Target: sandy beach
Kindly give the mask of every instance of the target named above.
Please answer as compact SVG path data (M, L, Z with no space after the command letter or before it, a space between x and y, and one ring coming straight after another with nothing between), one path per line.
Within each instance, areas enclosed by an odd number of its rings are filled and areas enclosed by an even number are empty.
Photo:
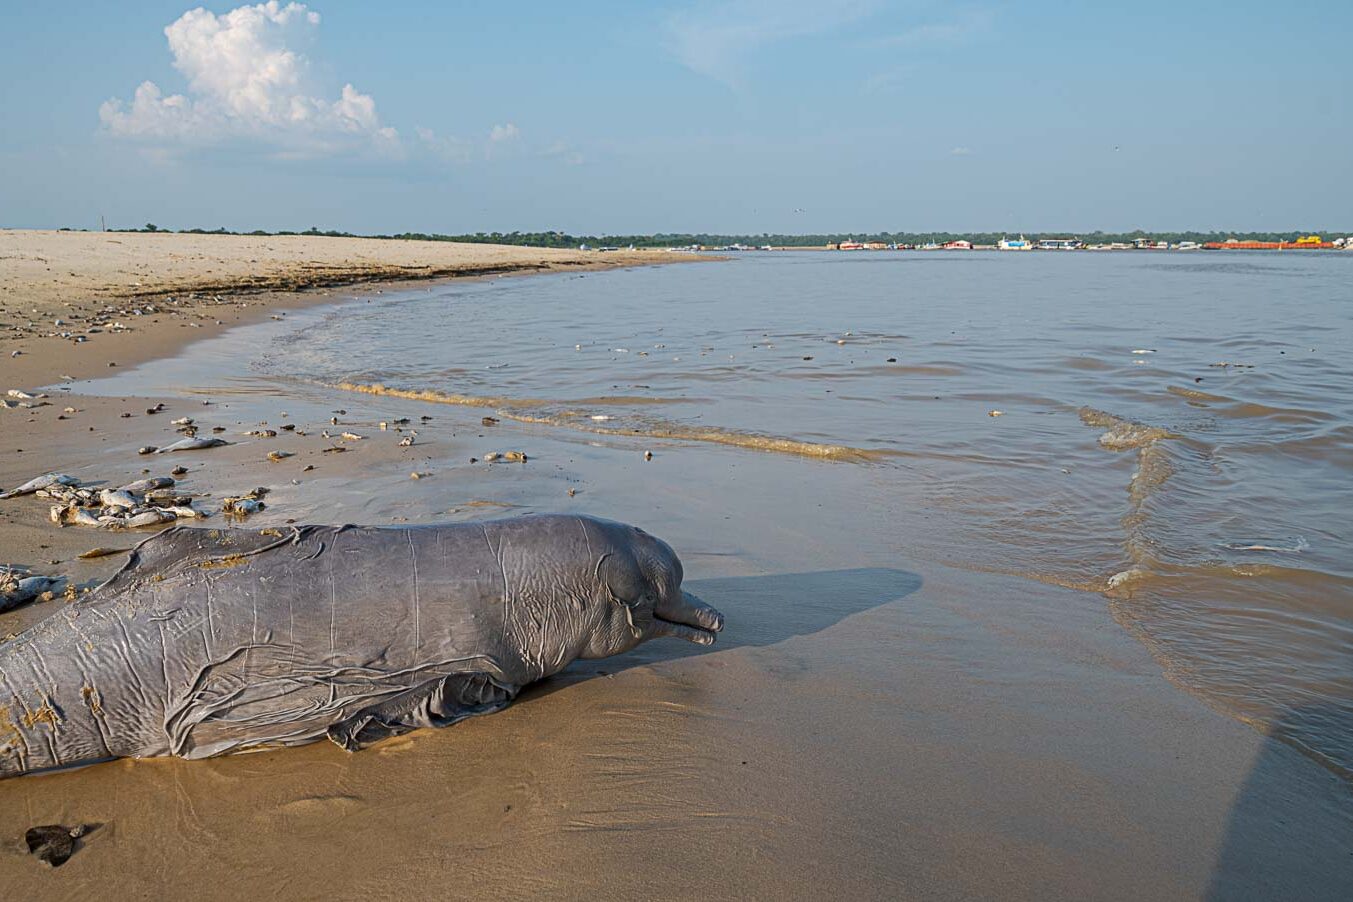
M761 455L728 481L720 449L663 444L650 464L639 453L527 432L485 435L478 410L435 409L412 400L352 394L338 414L327 397L106 397L61 390L61 384L200 352L205 340L307 308L436 279L609 269L684 260L667 253L598 253L358 239L0 231L0 389L45 390L47 406L0 410L0 489L52 470L114 485L182 463L184 487L210 501L257 486L270 488L269 509L241 529L296 522L420 522L559 508L656 525L686 561L688 585L728 614L729 629L712 650L654 642L623 658L580 662L501 713L348 754L329 744L202 761L124 761L0 783L0 884L16 898L261 898L380 894L414 898L835 898L1338 899L1353 883L1353 803L1347 782L1285 745L1172 686L1148 651L1082 592L928 560L816 551L818 534L859 528L839 468L789 455ZM67 577L78 592L111 574L122 558L78 559L93 546L128 547L141 535L55 527L40 498L0 502L0 562ZM98 824L59 872L38 865L21 846L30 825ZM231 445L179 460L137 455L173 435L169 421L186 415L220 427ZM467 463L491 443L530 440L547 464L528 473ZM11 637L67 602L57 597L0 616L0 636ZM413 446L399 446L378 424L432 410ZM373 473L400 474L407 491L375 497L367 488ZM332 416L363 439L325 438ZM890 513L890 529L924 529L922 521ZM295 425L264 442L244 433Z
M281 313L291 307L322 302L336 289L366 286L373 291L389 290L412 281L560 271L582 271L689 260L690 255L651 251L591 252L495 245L294 235L263 236L87 232L0 229L0 334L5 340L5 377L9 382L38 384L58 381L64 376L89 377L112 362L123 366L156 357L222 328Z

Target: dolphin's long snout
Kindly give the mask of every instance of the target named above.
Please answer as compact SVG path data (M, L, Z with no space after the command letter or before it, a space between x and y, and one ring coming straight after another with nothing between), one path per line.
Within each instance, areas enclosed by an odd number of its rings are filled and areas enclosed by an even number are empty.
M682 590L679 598L665 599L658 604L656 611L657 616L663 620L687 625L711 632L720 632L723 626L724 618L720 612L691 593Z

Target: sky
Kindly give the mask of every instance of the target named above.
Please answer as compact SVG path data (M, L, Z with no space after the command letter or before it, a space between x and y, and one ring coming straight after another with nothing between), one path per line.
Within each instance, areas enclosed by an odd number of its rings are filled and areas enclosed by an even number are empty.
M362 233L562 230L573 234L707 232L747 234L900 231L1278 230L1353 227L1353 69L1353 5L1346 2L1079 2L1007 3L760 0L665 3L406 2L187 3L129 2L6 3L0 10L0 227L108 227L339 229Z

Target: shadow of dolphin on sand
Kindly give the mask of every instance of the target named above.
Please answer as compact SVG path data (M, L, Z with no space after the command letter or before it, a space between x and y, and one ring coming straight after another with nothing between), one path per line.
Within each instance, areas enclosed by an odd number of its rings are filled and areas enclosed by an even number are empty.
M1326 704L1297 709L1275 724L1259 749L1245 782L1237 792L1204 898L1210 902L1235 902L1277 900L1288 902L1342 902L1353 897L1353 774L1328 758L1306 752L1286 734L1323 723L1325 736L1348 736L1349 705ZM1348 746L1339 750L1347 761Z
M612 658L577 662L562 673L534 685L522 697L545 695L601 674L612 674L643 666L746 647L765 647L823 631L852 616L897 601L917 591L923 583L919 575L908 571L886 568L860 568L839 570L690 580L683 587L724 613L726 626L714 646L702 646L671 639L652 640L625 654Z

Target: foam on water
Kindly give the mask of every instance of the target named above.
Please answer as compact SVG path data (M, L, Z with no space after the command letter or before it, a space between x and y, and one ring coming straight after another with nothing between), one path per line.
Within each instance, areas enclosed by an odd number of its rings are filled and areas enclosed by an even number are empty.
M489 398L450 394L428 389L406 390L381 385L344 382L332 386L337 389L375 395L461 406L492 408L502 418L533 425L558 427L600 435L675 440L718 444L753 451L798 455L832 461L878 461L894 455L887 449L869 449L738 431L726 428L690 425L651 418L632 417L628 425L603 426L599 424L615 419L573 407L609 404L624 405L666 403L663 399L639 398L593 398L567 402L552 402L536 399ZM527 412L551 406L571 408L552 412Z

